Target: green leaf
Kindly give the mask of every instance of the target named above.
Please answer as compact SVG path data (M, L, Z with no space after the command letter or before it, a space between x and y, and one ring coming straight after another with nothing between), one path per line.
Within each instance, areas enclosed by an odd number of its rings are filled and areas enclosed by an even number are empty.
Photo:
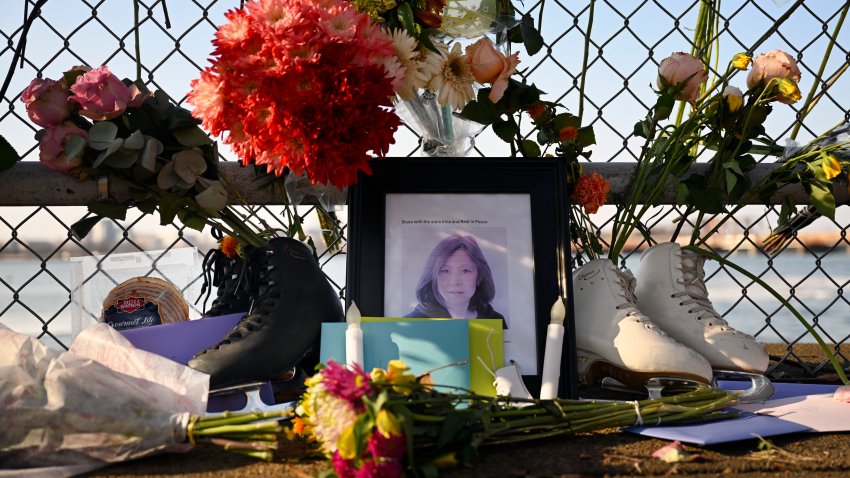
M586 126L578 129L578 134L576 139L582 147L587 147L596 144L595 133L592 126Z
M21 158L17 152L7 140L0 134L0 172L10 168L21 159Z
M725 172L726 191L732 191L735 187L738 180L738 174L733 170L735 169L728 168Z
M516 94L517 101L519 106L524 109L536 103L540 100L540 95L541 93L536 86L532 84L533 85L524 85L520 88L518 90Z
M200 120L193 117L189 111L184 108L178 106L174 106L169 100L167 100L169 107L168 112L163 123L163 126L170 131L189 128L196 127L200 124Z
M492 124L500 119L500 115L496 110L495 106L488 100L482 101L471 101L467 103L459 115L466 119L477 122L484 125Z
M698 194L689 194L689 202L700 211L709 214L719 214L724 212L725 210L723 206L723 193L718 189L711 188L700 191Z
M152 214L156 211L157 202L155 198L149 198L142 201L138 201L135 205L137 209L146 214Z
M129 204L125 203L115 203L94 201L87 204L88 209L90 212L99 216L105 217L117 220L123 220L126 218L126 214Z
M399 20L407 32L414 36L416 31L415 21L412 9L409 3L403 3L399 5L397 11Z
M511 143L516 135L519 133L519 129L516 124L510 121L504 120L500 120L493 123L492 128L495 134L501 139L507 143Z
M824 216L834 220L835 207L836 209L835 199L829 188L819 183L811 183L810 188L809 197L816 210Z
M544 43L543 37L535 27L533 20L530 14L526 14L522 17L520 29L521 28L522 39L528 54L532 56L538 52L543 47Z
M633 130L633 134L638 137L648 138L650 133L651 123L648 119L640 121L634 124Z
M655 105L653 118L658 121L663 120L668 118L672 112L675 105L675 96L669 92L665 91L659 97Z
M541 151L537 143L531 140L523 140L522 145L525 158L526 157L541 157Z
M554 124L556 131L560 131L562 129L566 127L572 127L579 128L580 124L580 119L576 116L569 113L562 113L555 116L554 120Z
M201 216L197 214L187 210L182 210L178 212L178 217L182 223L186 226L199 232L203 231L206 225L205 219Z
M177 141L182 145L190 147L194 147L212 143L213 142L205 132L200 128L196 126L192 126L190 127L174 129L173 128L172 133Z
M86 237L91 230L103 217L99 216L94 216L79 220L70 226L70 230L74 239L81 240Z
M459 439L460 432L464 431L471 415L469 410L456 410L451 412L446 416L441 425L437 436L436 445L439 448L443 447L455 440Z
M118 128L114 123L107 121L101 121L94 124L88 131L88 143L91 148L97 150L104 150L110 147L116 139Z
M172 193L168 193L163 195L160 201L159 207L160 213L160 225L167 225L173 223L175 217L178 212L186 206L187 199Z
M792 196L786 195L783 199L782 207L781 207L778 219L778 227L786 224L792 213L796 213L796 209Z

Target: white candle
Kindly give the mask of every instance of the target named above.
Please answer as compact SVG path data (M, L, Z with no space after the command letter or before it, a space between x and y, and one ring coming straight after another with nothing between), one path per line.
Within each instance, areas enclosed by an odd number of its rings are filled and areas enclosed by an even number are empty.
M361 315L359 310L354 302L352 302L346 313L346 317L347 327L345 335L346 341L346 363L349 368L353 369L355 365L359 365L362 369L364 365L363 336L363 332L361 326Z
M540 395L539 399L552 399L557 397L561 365L561 361L563 345L564 329L563 325L566 314L565 306L560 296L553 305L550 312L550 323L547 328L547 334L545 346L544 359Z

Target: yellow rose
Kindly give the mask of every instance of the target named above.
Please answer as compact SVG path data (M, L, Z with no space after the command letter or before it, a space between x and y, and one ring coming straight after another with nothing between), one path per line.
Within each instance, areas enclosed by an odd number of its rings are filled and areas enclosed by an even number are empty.
M841 173L841 163L837 161L834 156L826 156L823 160L821 165L826 175L826 178L829 180L833 179Z
M727 86L724 90L722 94L728 105L731 112L735 112L739 110L743 104L743 94L739 88L732 86Z
M776 101L786 104L791 104L800 100L802 96L797 84L794 80L786 78L776 78L775 80L777 88L777 92Z
M402 427L397 417L390 412L384 409L383 409L378 412L376 419L376 425L378 430L385 438L389 438L392 436L402 436Z
M733 58L731 62L732 66L739 70L746 70L748 67L752 59L752 57L743 53L737 53Z

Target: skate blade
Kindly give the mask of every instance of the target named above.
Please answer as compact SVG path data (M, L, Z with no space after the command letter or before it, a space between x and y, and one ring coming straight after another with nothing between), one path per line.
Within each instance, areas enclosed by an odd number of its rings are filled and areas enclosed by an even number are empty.
M276 404L268 404L263 401L260 394L261 388L270 382L253 382L211 390L209 393L209 398L242 395L245 399L245 404L240 410L229 410L226 412L207 412L205 416L216 416L225 413L268 412L287 411L294 412L298 402L294 401ZM286 420L290 418L276 418L275 420Z
M741 391L737 391L739 403L760 403L769 399L773 394L775 389L770 380L763 374L749 372L729 370L715 370L712 383L713 388L719 388L716 383L720 380L735 380L744 381L748 380L751 384L750 388Z
M707 384L694 380L677 377L654 377L647 379L644 383L647 398L652 399L689 392L700 388L707 387ZM624 384L611 377L604 377L601 383L601 387L606 390L630 393L637 395L644 395L643 391Z
M580 385L584 387L591 387L600 382L603 388L609 387L610 390L630 391L643 396L644 390L655 396L656 391L663 390L665 395L682 393L677 390L690 391L699 386L710 387L707 379L696 375L673 371L645 371L631 370L615 364L594 353L577 350L577 365ZM617 388L617 383L622 389Z

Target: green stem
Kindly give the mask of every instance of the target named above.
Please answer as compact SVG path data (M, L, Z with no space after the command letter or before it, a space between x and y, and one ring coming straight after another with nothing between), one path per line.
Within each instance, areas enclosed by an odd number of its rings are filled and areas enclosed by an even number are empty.
M765 282L745 269L710 251L693 246L686 246L685 248L704 256L717 261L725 266L729 267L744 275L761 286L778 300L784 307L790 311L815 339L829 360L845 386L850 384L842 368L836 358L827 345L820 336L789 302Z
M850 3L846 2L834 29L827 46L818 71L815 77L810 90L800 112L799 117L794 126L790 136L791 139L795 139L803 123L803 120L816 104L813 100L817 90L838 35L842 27L843 23L850 8ZM846 62L844 66L846 69Z
M579 103L578 114L579 124L581 124L584 108L584 96L586 76L588 68L589 51L594 14L595 4L595 0L591 0L589 6L587 31L585 33L585 37L582 68L579 91Z
M139 0L133 0L134 24L135 53L136 71L136 79L141 82L142 80L142 64L140 48L140 37Z

